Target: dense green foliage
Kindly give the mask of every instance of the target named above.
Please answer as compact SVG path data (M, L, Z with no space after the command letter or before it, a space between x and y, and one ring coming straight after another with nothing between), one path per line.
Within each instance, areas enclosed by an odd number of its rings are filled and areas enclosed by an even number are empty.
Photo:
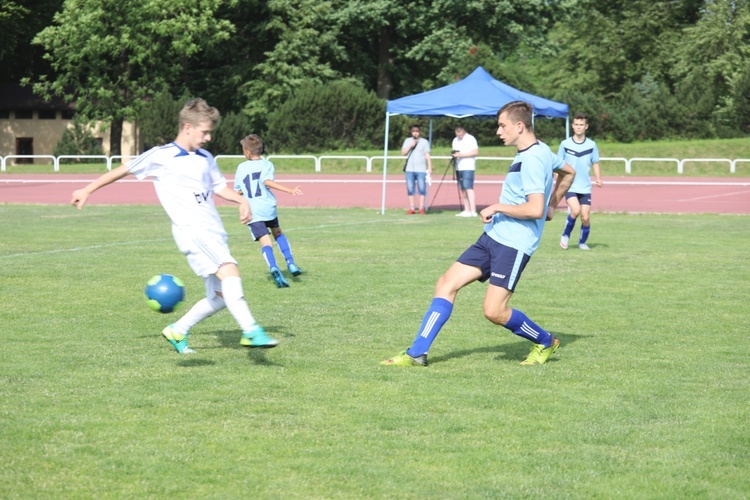
M63 133L62 137L56 145L53 151L53 156L70 155L103 155L103 151L101 145L93 135L88 123L85 123L79 120L73 120L71 128L66 128ZM96 163L101 162L101 159L80 159L75 159L75 163Z
M174 246L167 217L159 206L87 206L82 212L65 206L0 205L0 295L0 339L3 361L0 365L0 498L418 499L570 498L577 499L744 499L750 489L750 394L747 381L747 285L750 281L750 257L747 251L750 216L594 214L589 252L559 250L558 241L565 214L555 216L510 302L561 339L562 348L545 366L520 367L530 343L483 319L482 302L487 285L475 283L460 291L453 313L430 350L430 367L417 369L382 367L377 362L406 348L413 339L434 290L435 280L477 236L481 225L446 213L417 218L395 211L280 208L281 221L304 273L283 291L273 286L266 265L233 206L220 208L253 314L281 344L266 352L242 350L235 320L224 310L194 327L189 342L198 353L181 357L161 338L160 331L204 295L204 286ZM166 271L186 281L187 301L177 314L160 315L147 308L142 292L147 278Z
M591 135L601 140L634 141L673 138L734 137L750 133L750 0L634 0L626 3L603 0L478 0L466 3L441 0L229 0L115 2L111 0L46 0L40 17L29 0L2 0L0 61L10 69L5 79L28 75L40 93L78 100L80 114L112 121L115 131L119 119L140 117L143 103L161 91L202 96L225 113L243 113L253 131L266 134L271 116L305 86L355 80L382 99L391 99L442 86L466 76L480 64L494 76L519 89L569 104L572 113L582 111L591 116ZM20 72L17 59L29 53L35 62L41 49L46 59ZM17 29L19 19L38 32L34 37ZM540 124L544 132L564 136L564 129ZM278 150L296 149L299 144L276 143ZM309 147L323 149L328 140L322 137ZM320 112L309 108L304 114Z
M362 86L350 81L339 81L324 85L307 84L302 87L287 101L269 116L268 139L270 144L283 145L284 150L294 153L316 153L326 149L370 148L382 144L384 132L384 119L385 107L383 101L377 98L373 92L366 91Z

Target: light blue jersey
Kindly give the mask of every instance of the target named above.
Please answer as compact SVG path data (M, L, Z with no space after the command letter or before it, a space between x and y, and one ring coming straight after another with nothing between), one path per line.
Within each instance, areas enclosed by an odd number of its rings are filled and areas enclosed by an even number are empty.
M576 175L570 188L569 192L580 194L590 194L592 191L592 186L590 174L590 169L593 164L599 162L599 153L595 142L587 137L582 143L576 143L573 137L570 137L561 142L558 153L561 158L575 169Z
M555 155L547 145L538 141L529 147L517 153L505 179L499 200L499 204L518 205L528 202L527 196L531 194L544 194L546 209L552 193L553 179L553 171L562 168L565 163L559 156ZM496 212L491 222L485 225L485 231L493 240L531 256L538 246L541 237L546 216L546 210L541 219L518 219Z
M271 190L264 185L266 180L274 180L274 166L270 161L262 159L260 160L249 160L242 163L238 166L235 176L234 183L235 190L241 189L244 195L249 201L250 207L252 214L252 222L269 221L277 218L277 202L275 197Z

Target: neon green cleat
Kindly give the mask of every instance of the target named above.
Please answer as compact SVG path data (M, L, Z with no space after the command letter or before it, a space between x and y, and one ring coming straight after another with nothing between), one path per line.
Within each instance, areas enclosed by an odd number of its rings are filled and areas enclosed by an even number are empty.
M278 345L278 341L267 334L261 326L258 326L250 332L243 332L240 342L241 345L252 348L272 348Z
M167 341L173 346L178 353L183 354L191 354L196 352L194 350L189 348L187 338L189 334L179 334L174 328L174 324L173 324L166 327L162 332L162 334Z
M381 365L396 366L423 366L423 367L428 365L427 358L427 354L423 354L417 357L413 357L407 354L406 351L402 351L402 352L395 356L391 358L385 360L380 363Z
M529 365L544 364L549 359L550 355L558 349L560 344L557 338L553 337L551 345L546 348L541 344L535 344L532 348L530 353L526 359L519 364L523 365Z

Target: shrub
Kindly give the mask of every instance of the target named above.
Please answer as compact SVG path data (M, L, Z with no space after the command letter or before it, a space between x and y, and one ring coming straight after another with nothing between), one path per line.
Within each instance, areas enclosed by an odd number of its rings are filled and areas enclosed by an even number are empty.
M70 155L104 155L100 142L93 136L88 123L78 120L73 120L72 124L72 128L66 128L61 138L56 145L53 151L53 156ZM101 162L101 160L93 159L76 159L75 163L88 163Z
M212 140L206 147L211 150L214 155L233 155L242 154L242 148L239 141L248 134L257 132L251 129L251 119L242 113L230 112L222 116L219 126L212 133Z
M139 118L139 124L146 149L156 146L166 144L175 139L178 130L178 115L184 103L189 98L185 97L178 101L174 100L172 96L169 92L163 92L156 95L150 103L145 104Z
M307 84L300 88L293 97L269 115L267 139L276 149L294 153L309 153L350 148L365 149L382 146L384 131L385 102L377 97L373 92L365 90L360 84L349 80L341 80L326 84Z

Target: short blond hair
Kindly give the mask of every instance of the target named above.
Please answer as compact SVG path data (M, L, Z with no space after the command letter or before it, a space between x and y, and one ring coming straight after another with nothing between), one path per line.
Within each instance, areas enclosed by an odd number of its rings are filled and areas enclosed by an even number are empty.
M264 144L262 138L255 134L250 134L242 139L240 143L245 151L246 150L254 155L259 155L262 153Z
M186 102L179 114L179 129L182 130L186 124L190 124L196 126L202 123L211 123L213 129L219 124L221 119L220 112L214 107L209 106L205 100L200 98L196 98Z

